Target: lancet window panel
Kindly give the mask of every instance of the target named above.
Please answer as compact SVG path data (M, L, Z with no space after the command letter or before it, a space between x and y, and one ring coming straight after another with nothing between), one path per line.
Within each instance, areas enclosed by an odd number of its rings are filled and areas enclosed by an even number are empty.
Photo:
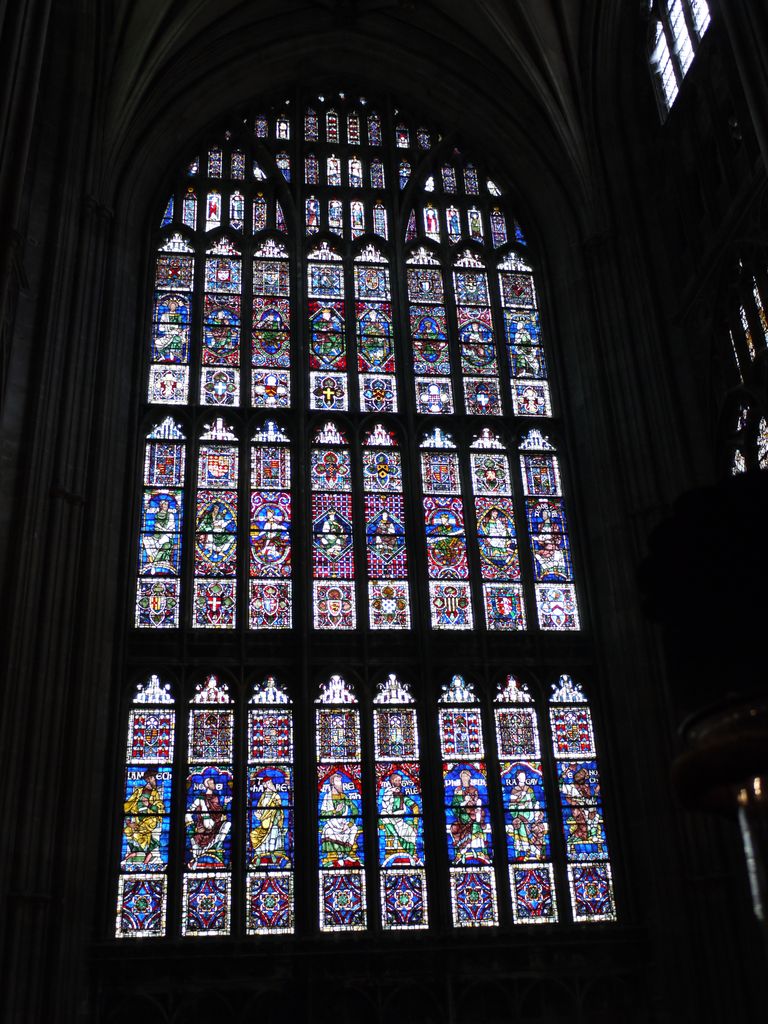
M422 441L420 450L423 518L425 531L431 624L433 629L466 630L474 628L474 615L467 545L465 514L459 470L459 456L452 438L437 426Z
M495 734L509 869L509 884L514 924L546 924L558 921L557 898L551 844L546 781L542 756L538 713L528 687L510 675L504 684L499 686L494 701Z
M426 855L418 722L414 699L409 686L391 673L379 686L373 704L380 895L381 923L384 930L409 930L429 927L428 898L425 873Z
M353 630L357 622L355 557L353 529L352 467L348 439L331 420L315 431L313 446L310 451L310 472L312 540L313 618L315 628L321 630Z
M173 770L176 735L176 703L169 684L154 675L147 682L136 687L129 712L122 797L121 841L115 934L117 938L163 937L166 933L171 812L173 800Z
M363 931L367 926L365 855L363 827L363 791L360 712L355 691L339 676L333 676L321 689L316 701L315 722L317 778L317 816L319 927L322 932Z
M254 630L290 629L293 623L293 506L291 470L292 463L289 439L283 430L272 420L267 420L254 436L251 448L250 490L249 627Z
M187 447L182 429L170 416L149 431L144 449L137 581L134 622L137 628L166 629L179 627L182 563L182 539L185 515L185 496Z
M263 683L255 686L248 704L246 818L246 934L263 935L293 933L295 926L294 883L295 848L295 809L293 716L292 701L286 690L270 676Z
M411 606L402 459L398 441L394 433L378 422L364 437L362 447L368 603L370 628L374 630L409 629L411 625Z
M480 703L473 687L457 674L443 688L438 715L444 798L445 831L449 866L449 881L453 926L458 927L480 927L497 925L499 920L494 857L494 845L490 815L485 739Z
M188 721L186 795L184 822L184 872L182 878L182 935L204 937L230 934L232 899L232 839L234 784L233 762L234 752L234 709L228 686L214 676L210 676L198 686L191 701Z
M592 714L581 686L565 674L552 686L549 711L565 846L569 889L573 919L578 922L594 922L616 919L616 912L612 873L605 830L601 787Z

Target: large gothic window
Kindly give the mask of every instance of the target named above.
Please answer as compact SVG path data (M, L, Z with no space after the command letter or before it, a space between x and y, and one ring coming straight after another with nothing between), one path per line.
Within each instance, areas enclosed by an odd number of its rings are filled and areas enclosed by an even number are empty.
M234 121L187 158L157 221L147 315L140 443L125 705L128 735L120 808L117 937L254 937L288 933L397 931L612 921L615 908L592 715L584 691L563 670L594 676L567 457L529 247L503 177L453 138L387 102L338 93L302 96Z

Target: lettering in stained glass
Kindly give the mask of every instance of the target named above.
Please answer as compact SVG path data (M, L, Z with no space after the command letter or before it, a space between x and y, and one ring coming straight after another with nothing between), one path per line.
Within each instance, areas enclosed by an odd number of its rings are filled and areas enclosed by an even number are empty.
M123 787L121 798L123 808L120 863L115 934L117 938L161 937L165 934L168 886L167 871L168 866L175 726L174 701L169 684L162 684L157 676L152 676L147 683L138 685L129 715Z

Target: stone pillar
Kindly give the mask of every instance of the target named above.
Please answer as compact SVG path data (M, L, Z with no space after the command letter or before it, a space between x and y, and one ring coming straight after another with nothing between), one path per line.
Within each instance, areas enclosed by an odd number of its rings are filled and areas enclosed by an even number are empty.
M4 399L7 363L10 349L11 323L15 297L24 282L24 273L21 261L21 237L18 230L18 219L38 99L41 68L47 37L51 0L13 0L0 6L0 67L4 68L0 81L0 409Z

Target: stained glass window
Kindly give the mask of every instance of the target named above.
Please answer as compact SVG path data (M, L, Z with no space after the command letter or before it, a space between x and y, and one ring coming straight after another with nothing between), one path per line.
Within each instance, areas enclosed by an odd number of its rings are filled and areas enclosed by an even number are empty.
M546 366L542 345L536 294L531 268L516 255L511 254L499 263L499 282L503 312L504 327L511 377L510 382L513 411L518 416L550 416L552 412Z
M319 919L321 931L353 931L365 929L367 921L363 831L363 797L360 730L360 715L355 694L342 677L335 675L321 688L315 710L317 775L319 893Z
M350 630L356 627L355 571L353 537L353 505L350 452L347 438L330 420L316 432L311 453L310 483L312 494L312 545L314 625L316 629Z
M480 706L473 687L457 674L444 688L440 699L439 732L442 766L446 836L448 852L450 893L454 927L492 926L498 924L498 915L493 843L490 815L484 736Z
M502 411L497 358L486 271L482 261L468 249L455 260L453 276L464 392L465 412L475 415L500 415Z
M161 937L166 933L170 820L175 731L174 703L169 684L163 684L157 676L152 676L147 683L138 686L129 713L124 773L121 798L122 814L120 869L118 884L116 938Z
M340 256L325 242L308 253L307 267L309 314L310 409L339 410L348 408L348 385L343 263Z
M195 527L195 566L193 601L193 624L199 628L234 629L236 624L238 488L239 449L236 436L220 418L205 427L198 452Z
M182 538L184 515L184 497L186 450L183 431L170 416L148 433L144 451L143 477L135 618L135 625L140 628L167 629L179 626L179 615Z
M243 195L240 191L236 190L230 195L229 212L229 223L233 230L242 231L245 218L245 200Z
M278 168L287 182L291 182L291 163L290 156L285 152L277 153L276 162Z
M542 630L576 630L580 628L578 602L575 588L570 543L563 498L559 462L553 445L535 428L527 434L520 446L520 462L523 479L526 514L533 555L536 599L539 625Z
M222 211L222 199L220 191L212 191L207 194L206 203L206 213L205 230L209 231L219 227L221 223Z
M330 143L339 143L339 122L338 115L333 109L326 112L326 140Z
M381 424L377 424L364 436L363 467L366 551L370 627L375 630L406 629L411 626L411 616L406 543L406 522L401 455L395 435Z
M261 684L254 687L248 710L247 759L246 884L246 933L250 935L291 933L294 929L294 844L293 717L290 697L270 676Z
M427 554L431 624L434 629L471 629L474 623L463 503L461 495L458 454L454 442L438 426L421 443L421 474Z
M319 167L317 157L313 154L308 154L305 158L305 183L317 185L319 182Z
M292 528L291 453L287 437L274 421L268 420L254 436L251 452L250 504L249 625L251 629L289 629L292 625Z
M561 808L572 912L574 921L614 920L616 916L612 878L603 818L602 800L592 716L582 689L570 676L564 675L552 687L549 710Z
M451 376L451 363L446 324L446 313L443 286L443 278L438 258L429 250L421 248L413 252L407 259L407 280L410 330L417 409L423 413L439 414L454 412Z
M262 193L258 193L253 202L253 230L255 234L267 228L267 201Z
M372 188L381 189L385 188L385 175L384 166L381 160L375 158L370 165L370 183Z
M230 406L240 405L240 362L242 263L240 251L225 237L208 249L205 265L205 279L203 345L201 376L201 403L205 405Z
M192 231L196 230L197 218L197 197L194 189L190 186L186 191L182 205L182 223Z
M316 111L311 108L307 108L304 121L305 131L305 141L310 142L317 142L319 137L318 132L318 120Z
M409 687L392 674L379 687L373 703L379 865L380 869L380 898L382 927L386 930L422 929L428 927L428 901L425 870L424 810L423 806L417 714Z
M213 675L196 688L189 714L186 787L184 863L181 935L209 936L230 934L232 889L232 812L234 785L233 766L234 714L228 688Z
M291 313L288 251L282 243L268 239L253 252L253 291L251 401L254 408L288 408L291 397Z
M148 643L174 671L174 693L153 678L130 705L129 752L120 796L123 816L117 935L160 937L167 930L191 943L209 936L270 936L301 931L310 920L323 931L404 931L429 928L449 904L455 927L613 920L613 898L594 753L551 755L549 738L566 712L592 724L588 707L569 683L543 716L526 684L510 676L494 694L455 676L440 699L438 729L419 734L418 701L435 701L435 651L461 672L484 664L499 644L525 645L525 663L551 664L552 633L580 630L580 613L566 509L567 460L556 405L553 413L532 262L509 184L456 144L425 157L442 140L438 130L386 104L334 91L332 103L315 93L244 119L182 168L172 195L152 217L157 226L142 409L130 657L149 676ZM768 337L768 278L762 266L742 265L728 327L742 372L750 374ZM361 688L333 675L316 703L317 789L310 792L294 753L306 715L272 677L251 688L253 663L302 683L343 663ZM730 433L726 472L768 467L768 418L751 405ZM426 865L427 844L445 825L449 872ZM422 788L440 763L444 808L424 806ZM175 793L171 781L176 706L190 711L181 733ZM318 832L295 827L294 809L316 800ZM319 904L302 907L317 858ZM693 5L684 4L689 34L697 32ZM303 278L308 288L303 308L294 288ZM311 622L312 650L297 640ZM437 871L428 907L426 874Z
M179 234L174 234L160 245L155 263L155 284L148 394L149 403L172 405L187 403L189 391L190 335L192 299L194 284L194 259L192 246Z
M209 178L221 178L222 174L222 167L223 163L222 150L218 147L214 147L209 151L208 158L208 174Z
M557 922L557 900L550 842L550 829L537 712L527 686L510 675L496 694L494 711L497 755L501 786L513 920L515 924L543 924Z
M347 140L350 145L360 145L360 117L355 113L350 113L347 117Z
M373 112L368 115L367 123L368 127L368 141L370 146L380 146L382 141L381 128L381 122L378 114Z
M279 140L290 140L290 121L288 117L284 115L282 115L277 118L276 125L276 138Z
M450 194L455 193L457 189L456 184L456 176L455 169L450 165L443 165L441 169L441 173L444 192Z
M231 178L238 180L243 180L245 177L245 154L239 150L234 150L231 155Z
M355 259L354 271L356 326L360 406L363 411L392 412L398 409L390 278L388 259L372 245L368 245Z
M486 626L490 630L521 630L526 628L525 608L512 494L512 481L509 462L505 447L497 435L485 427L471 445L470 464L477 538L481 573Z

